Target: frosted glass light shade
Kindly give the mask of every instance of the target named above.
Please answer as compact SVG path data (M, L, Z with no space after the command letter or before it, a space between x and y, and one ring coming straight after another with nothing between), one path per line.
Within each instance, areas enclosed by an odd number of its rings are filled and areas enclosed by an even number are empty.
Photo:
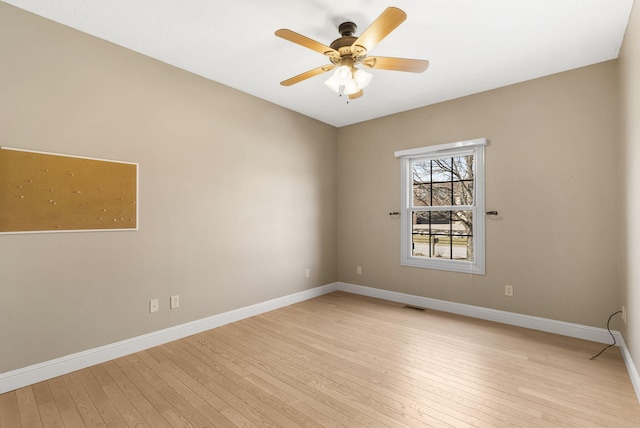
M339 67L338 67L334 73L334 77L337 81L340 86L344 85L346 86L352 79L353 78L352 73L349 67L344 65Z
M360 69L359 69L355 72L354 79L357 84L359 89L363 89L371 82L372 78L372 74Z
M350 81L345 85L344 89L344 93L348 95L354 94L360 90L360 89L355 79Z
M335 80L335 76L332 75L331 77L324 82L325 86L326 86L331 90L336 93L340 93L340 86L336 78Z

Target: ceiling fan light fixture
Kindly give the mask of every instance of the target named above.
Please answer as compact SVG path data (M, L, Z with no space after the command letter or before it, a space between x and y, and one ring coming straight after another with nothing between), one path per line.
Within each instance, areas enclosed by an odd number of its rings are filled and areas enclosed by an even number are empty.
M330 78L324 82L326 86L334 92L339 94L343 93L345 88L353 79L351 71L349 67L343 65L336 68L334 72Z
M323 83L331 90L336 93L350 95L357 93L368 85L372 79L372 74L363 70L343 65L337 68L330 78Z

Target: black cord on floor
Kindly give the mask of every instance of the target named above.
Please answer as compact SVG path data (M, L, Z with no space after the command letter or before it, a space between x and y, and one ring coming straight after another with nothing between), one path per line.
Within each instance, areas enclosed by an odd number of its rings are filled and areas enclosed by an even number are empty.
M607 322L607 329L613 340L613 344L608 345L597 354L589 359L593 360L598 357L608 349L611 347L616 345L616 341L615 337L611 331L610 326L610 322L613 317L617 314L622 313L622 311L618 311L612 314L611 314Z

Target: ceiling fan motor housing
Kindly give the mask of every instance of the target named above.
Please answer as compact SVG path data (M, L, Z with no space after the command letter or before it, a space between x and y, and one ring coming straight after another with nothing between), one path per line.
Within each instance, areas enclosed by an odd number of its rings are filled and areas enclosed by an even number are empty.
M340 53L340 58L330 58L334 64L344 64L346 62L352 63L347 65L353 66L353 62L357 62L364 57L362 50L358 53L358 58L355 57L352 47L354 43L358 38L353 35L357 28L356 24L352 22L345 22L339 25L338 30L342 37L335 40L329 46Z

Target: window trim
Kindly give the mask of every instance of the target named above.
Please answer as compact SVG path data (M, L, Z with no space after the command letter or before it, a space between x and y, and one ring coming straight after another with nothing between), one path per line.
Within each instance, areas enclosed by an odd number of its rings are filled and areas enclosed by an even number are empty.
M406 266L441 270L485 275L485 171L484 148L487 143L486 137L469 140L397 151L393 154L400 159L401 165L401 265ZM474 261L429 258L413 256L411 251L412 235L412 212L413 190L412 186L413 176L411 169L411 161L418 158L439 158L449 156L458 156L473 153L475 157L474 192L474 205L461 207L472 211L474 222L473 242L474 250Z

